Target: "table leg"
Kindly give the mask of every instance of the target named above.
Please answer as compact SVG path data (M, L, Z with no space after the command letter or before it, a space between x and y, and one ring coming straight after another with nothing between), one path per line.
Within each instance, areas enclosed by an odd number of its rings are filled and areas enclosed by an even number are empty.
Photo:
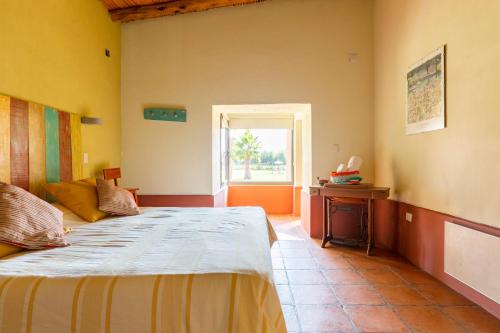
M325 248L327 243L332 239L330 227L330 208L329 201L328 197L324 196L323 197L323 237L321 247Z
M374 244L374 224L373 203L373 199L368 199L368 208L367 206L368 214L368 222L367 220L368 226L368 236L367 255L369 256L371 255L371 251Z

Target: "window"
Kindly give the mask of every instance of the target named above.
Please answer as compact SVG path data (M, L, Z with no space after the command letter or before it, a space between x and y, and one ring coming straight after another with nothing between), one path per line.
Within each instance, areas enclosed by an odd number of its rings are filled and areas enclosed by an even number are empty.
M293 130L284 128L276 129L236 129L230 128L230 182L261 183L289 183L293 182L292 131Z

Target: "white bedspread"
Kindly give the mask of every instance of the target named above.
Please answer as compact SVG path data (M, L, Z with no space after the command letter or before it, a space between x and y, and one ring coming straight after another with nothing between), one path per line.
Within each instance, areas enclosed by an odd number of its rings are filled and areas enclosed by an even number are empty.
M91 333L99 332L120 333L142 333L146 332L167 333L189 332L194 333L212 333L229 332L248 333L263 332L286 333L286 327L277 291L272 280L270 244L276 237L261 208L189 209L158 208L145 210L141 216L107 219L99 222L82 224L73 216L70 222L74 229L68 236L70 247L28 252L0 259L0 332L64 333L68 332Z
M272 283L272 267L269 247L276 237L266 218L263 209L254 207L240 207L236 208L155 208L147 209L139 216L113 218L76 227L67 237L71 244L69 247L27 252L0 261L0 276L45 276L50 277L136 275L155 275L217 273L237 273L261 276Z

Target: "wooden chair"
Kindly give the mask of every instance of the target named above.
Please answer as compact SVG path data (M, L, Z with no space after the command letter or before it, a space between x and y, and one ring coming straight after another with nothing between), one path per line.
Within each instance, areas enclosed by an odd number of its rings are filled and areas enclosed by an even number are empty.
M106 168L108 169L103 169L103 175L105 180L113 180L116 187L117 185L118 187L118 181L121 177L121 168ZM139 188L127 188L125 189L131 192L134 197L135 202L138 204L138 194Z

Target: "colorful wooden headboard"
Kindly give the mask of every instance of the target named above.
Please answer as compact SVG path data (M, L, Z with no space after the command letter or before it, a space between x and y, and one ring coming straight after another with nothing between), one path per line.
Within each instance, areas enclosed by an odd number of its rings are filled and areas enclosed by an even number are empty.
M50 107L31 102L27 102L16 98L0 95L0 181L10 183L25 189L41 197L45 196L43 188L43 183L50 182L69 181L75 179L81 179L83 172L83 154L81 144L81 132L80 115L56 110Z

